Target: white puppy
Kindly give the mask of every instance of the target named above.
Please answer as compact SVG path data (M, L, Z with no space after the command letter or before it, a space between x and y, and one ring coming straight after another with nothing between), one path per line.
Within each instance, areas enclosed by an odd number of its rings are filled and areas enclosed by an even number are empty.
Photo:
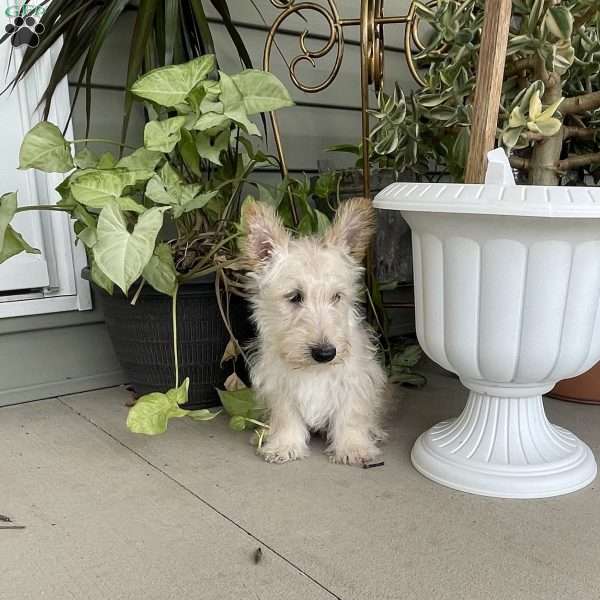
M249 204L244 215L246 230L244 253L250 268L253 315L258 331L256 350L252 359L252 381L259 397L265 402L270 414L270 431L266 442L260 451L267 461L281 463L307 456L310 431L327 431L328 450L334 462L346 464L362 464L381 454L376 443L385 436L378 424L386 376L376 357L376 349L358 306L363 282L362 263L375 229L375 215L369 199L356 198L343 203L330 229L321 237L291 238L272 208L262 202Z

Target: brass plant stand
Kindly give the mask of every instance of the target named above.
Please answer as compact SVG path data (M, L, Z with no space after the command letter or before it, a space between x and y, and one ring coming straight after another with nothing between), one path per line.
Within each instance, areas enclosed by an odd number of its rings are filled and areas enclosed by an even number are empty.
M270 0L273 6L282 11L272 24L267 36L263 57L263 69L267 71L271 70L271 53L277 33L286 20L293 15L302 15L310 12L319 15L329 27L329 36L322 47L316 50L309 50L306 45L307 30L299 34L300 53L291 60L288 66L290 79L299 90L308 93L317 93L329 87L337 77L344 55L344 30L351 27L358 27L360 31L361 62L360 66L361 80L362 145L363 165L363 192L366 197L370 197L369 140L369 125L368 102L370 85L378 92L383 86L384 44L384 26L388 24L405 24L404 41L406 59L409 71L417 83L423 84L415 63L413 52L423 50L424 46L419 37L419 17L416 9L417 1L413 0L406 15L396 16L385 16L383 10L383 0L360 0L360 17L347 19L341 17L335 0L323 0L322 4L312 1L282 0ZM315 67L316 61L335 51L335 62L329 74L321 83L311 86L302 82L297 75L296 68L300 62L307 62ZM269 113L282 174L287 177L288 169L276 114Z

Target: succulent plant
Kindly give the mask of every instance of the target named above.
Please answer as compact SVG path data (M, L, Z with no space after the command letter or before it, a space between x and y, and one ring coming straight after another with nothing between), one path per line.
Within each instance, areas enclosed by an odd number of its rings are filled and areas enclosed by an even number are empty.
M600 181L600 154L598 146L600 127L600 2L593 0L514 0L497 137L499 144L505 147L521 179L533 184L553 185ZM385 163L401 171L410 170L421 173L432 165L459 180L463 177L467 158L484 6L484 0L436 0L426 3L417 2L417 12L431 29L429 41L415 59L423 70L424 86L413 95L409 103L397 89L391 96L380 95L378 109L371 113L376 123L371 133L371 162L379 166Z

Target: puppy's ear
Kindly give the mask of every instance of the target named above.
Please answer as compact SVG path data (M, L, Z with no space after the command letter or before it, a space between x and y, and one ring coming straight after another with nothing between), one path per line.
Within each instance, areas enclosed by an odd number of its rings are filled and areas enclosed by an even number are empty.
M341 204L331 227L325 234L324 241L327 245L335 245L342 248L356 259L362 261L365 257L376 228L376 214L370 199L357 197L346 201Z
M242 217L242 226L245 234L242 244L242 251L250 266L255 269L265 265L276 252L287 251L289 236L275 210L267 204L262 202L247 202L244 207Z

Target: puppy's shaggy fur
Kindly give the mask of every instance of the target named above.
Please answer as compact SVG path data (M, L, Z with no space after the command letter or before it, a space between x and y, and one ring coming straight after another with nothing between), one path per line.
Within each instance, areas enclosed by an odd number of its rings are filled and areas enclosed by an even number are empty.
M329 452L336 463L357 464L369 461L381 453L376 443L384 437L379 422L385 375L377 360L375 347L357 307L363 276L361 265L374 231L374 210L367 199L352 199L342 205L331 228L321 237L291 238L271 207L262 203L250 203L244 215L246 230L244 253L252 272L251 277L253 313L258 332L257 348L252 361L252 380L258 395L267 405L270 415L270 431L266 442L260 451L267 461L281 463L307 456L310 431L326 431Z

